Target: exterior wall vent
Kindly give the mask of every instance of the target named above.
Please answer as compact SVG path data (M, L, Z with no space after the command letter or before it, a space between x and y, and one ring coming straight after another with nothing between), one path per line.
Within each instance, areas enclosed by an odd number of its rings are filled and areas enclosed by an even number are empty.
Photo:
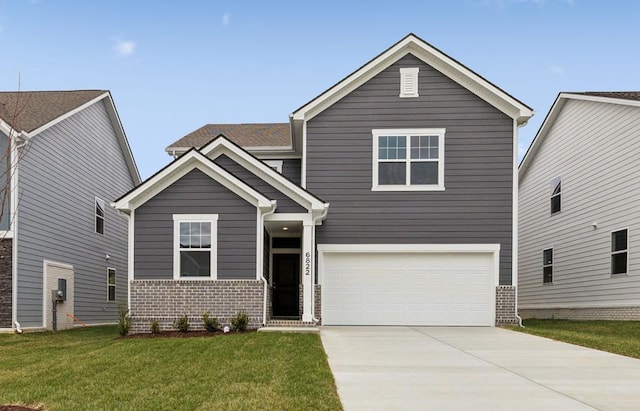
M410 68L400 68L400 92L399 96L404 98L409 97L418 97L418 79L419 67L412 67Z

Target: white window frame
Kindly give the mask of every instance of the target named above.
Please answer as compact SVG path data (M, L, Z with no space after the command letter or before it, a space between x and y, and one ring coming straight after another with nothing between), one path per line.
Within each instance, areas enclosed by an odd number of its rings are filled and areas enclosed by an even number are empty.
M550 180L550 185L551 191L549 199L550 215L554 215L558 214L562 212L562 196L563 184L563 180L561 175L559 175ZM559 210L554 212L551 208L551 204L552 200L556 197L559 197ZM560 192L554 195L554 191L555 187L553 183L557 180L561 181L560 182Z
M373 179L372 186L372 191L441 191L445 190L444 183L444 150L446 129L442 128L427 128L423 129L372 129L373 138L372 169L372 175ZM410 182L411 177L410 168L412 160L410 159L411 136L438 136L438 184L411 185ZM379 138L386 136L405 136L407 145L405 162L406 166L406 180L405 184L391 185L378 185L379 143ZM398 162L403 160L397 160Z
M630 230L626 227L611 231L610 236L610 271L612 276L621 276L628 275L629 271L629 253L630 235ZM613 234L622 231L627 231L626 243L626 247L624 250L614 251L612 250L613 246ZM622 253L626 253L626 272L622 273L613 273L613 256Z
M116 297L117 271L115 268L111 267L107 267L107 301L110 302L114 302L116 301ZM114 284L110 283L110 279L109 277L110 271L113 271L114 275ZM112 301L109 297L109 291L112 286L114 291L113 293L114 297Z
M98 234L104 235L106 220L106 209L104 200L103 200L96 196L94 203L94 232ZM98 232L98 221L100 218L102 221L102 232ZM99 216L97 210L99 204L103 212L103 216Z
M174 227L173 262L173 276L174 280L190 280L217 279L217 228L218 214L173 214ZM180 223L187 222L207 222L211 224L211 236L210 261L210 276L186 277L180 276ZM201 251L206 253L206 250Z
M543 284L553 284L555 275L554 264L555 255L553 246L549 248L547 248L543 249L543 274L542 279ZM552 251L551 252L551 264L546 264L546 262L544 258L544 252L548 250ZM549 268L547 267L551 267L551 281L545 281L545 276L544 272L545 268Z
M272 168L277 171L277 172L282 174L282 172L283 160L263 160L264 163L268 166Z
M409 68L400 68L400 92L399 97L404 98L410 98L419 97L419 67L411 67Z

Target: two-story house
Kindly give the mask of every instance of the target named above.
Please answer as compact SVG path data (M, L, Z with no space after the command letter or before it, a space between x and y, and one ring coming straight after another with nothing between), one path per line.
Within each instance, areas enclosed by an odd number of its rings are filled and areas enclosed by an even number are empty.
M225 323L240 310L248 311L254 327L278 319L335 325L492 325L517 322L515 304L517 169L517 131L533 114L532 109L412 33L291 114L286 124L208 124L170 145L167 150L176 160L114 203L117 209L129 215L129 259L130 305L135 331L146 331L154 319L167 329L176 317L187 314L195 326L201 323L201 313L208 311Z
M128 291L127 272L127 220L107 205L123 192L140 183L139 175L110 93L103 90L81 90L77 91L40 91L0 92L0 188L2 211L0 226L0 329L52 328L55 320L58 329L69 328L81 322L85 324L115 323L119 303L126 303ZM66 290L63 301L54 303L53 290Z
M556 318L578 320L640 320L640 244L635 241L640 231L639 193L640 169L638 165L640 125L640 92L568 92L559 94L520 166L520 212L519 307L522 318Z

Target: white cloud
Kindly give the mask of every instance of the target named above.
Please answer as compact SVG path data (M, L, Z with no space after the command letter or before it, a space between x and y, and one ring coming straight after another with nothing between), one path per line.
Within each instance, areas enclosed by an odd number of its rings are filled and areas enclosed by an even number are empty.
M128 40L117 40L114 49L118 56L125 57L132 55L135 52L136 44L135 42Z
M225 13L222 18L222 23L223 27L227 27L230 25L231 15L230 13Z

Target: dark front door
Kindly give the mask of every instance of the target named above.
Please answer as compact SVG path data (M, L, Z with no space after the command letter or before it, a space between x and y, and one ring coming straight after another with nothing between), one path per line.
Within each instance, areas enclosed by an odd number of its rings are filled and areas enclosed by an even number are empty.
M272 304L274 317L299 317L299 312L300 255L298 254L273 254L273 287Z

